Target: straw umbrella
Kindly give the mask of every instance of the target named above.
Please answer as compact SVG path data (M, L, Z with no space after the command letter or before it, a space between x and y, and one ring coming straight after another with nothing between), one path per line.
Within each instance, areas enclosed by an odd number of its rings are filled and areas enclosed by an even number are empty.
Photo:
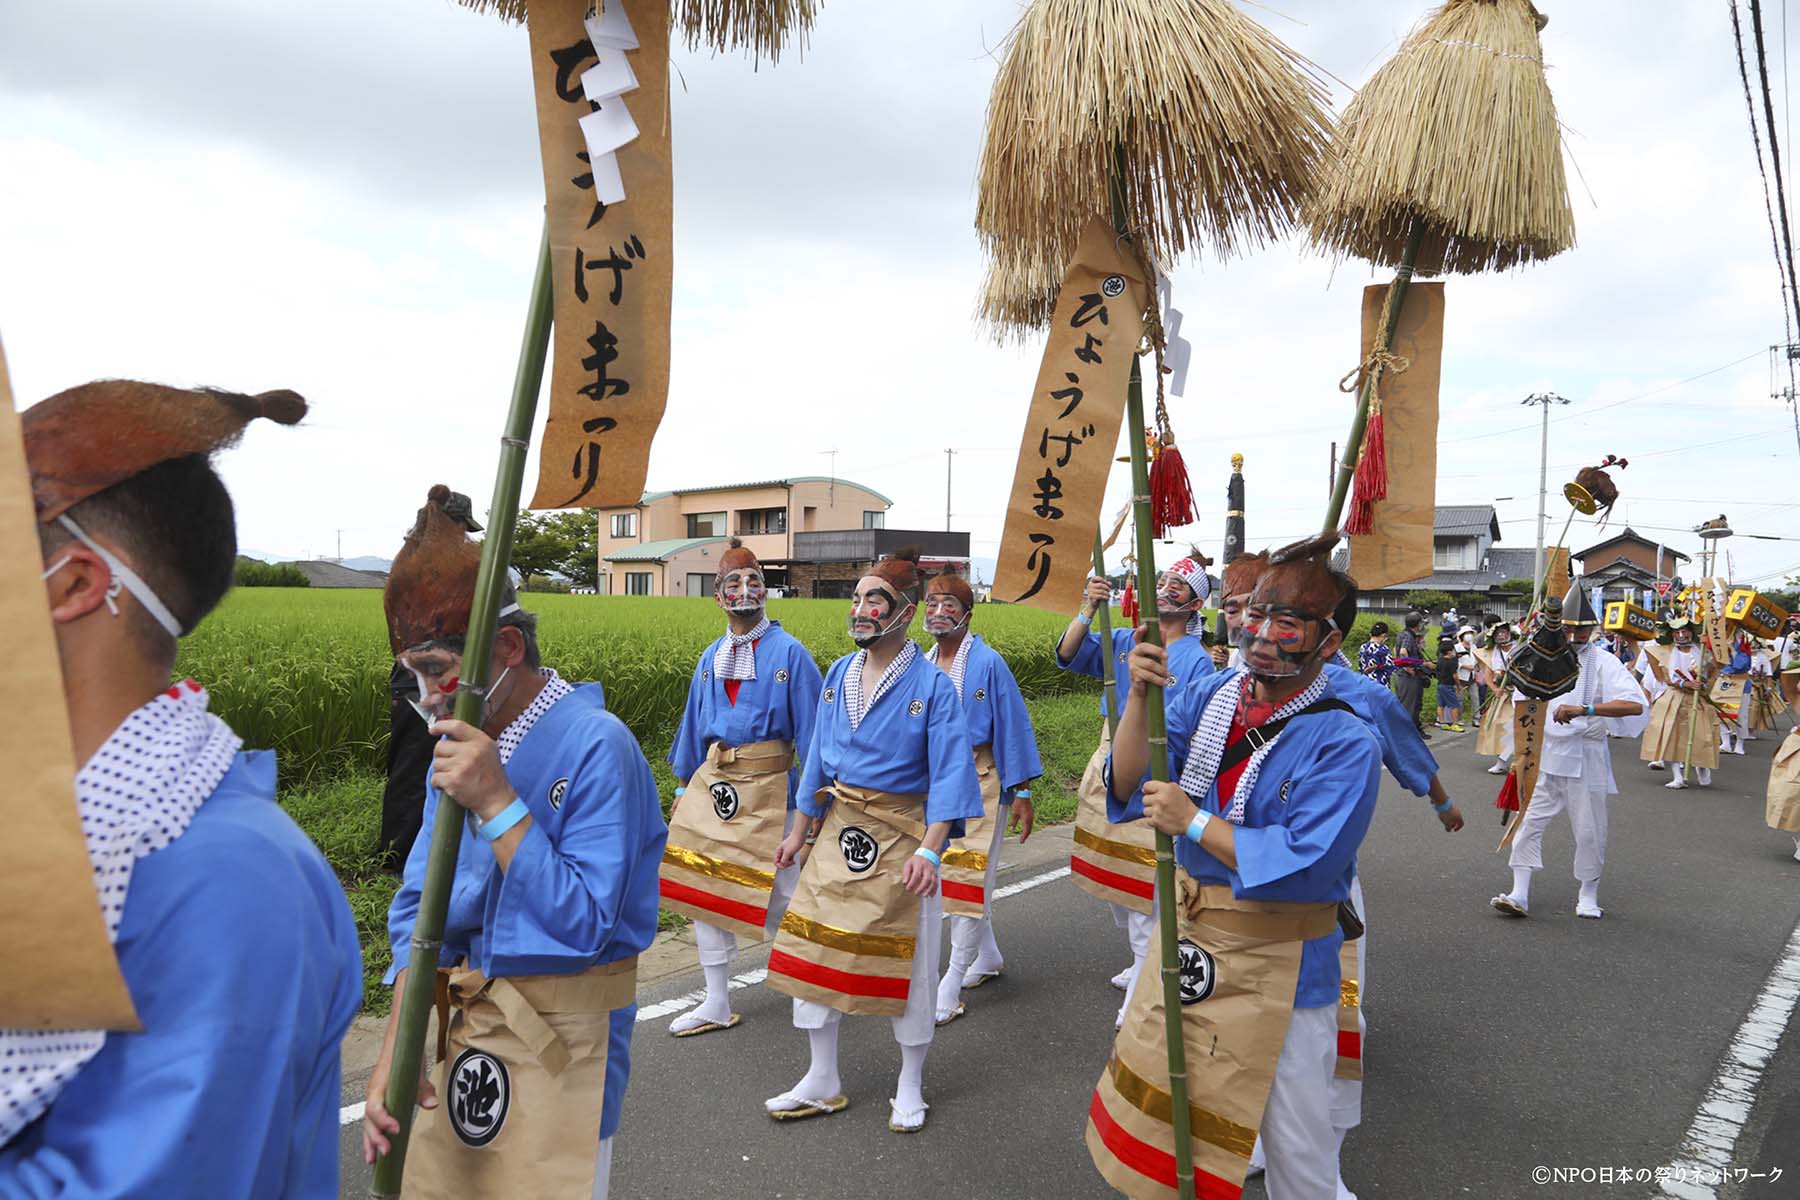
M1032 0L1013 32L990 99L976 224L992 260L981 313L1001 338L1026 336L1047 325L1060 280L1083 229L1095 216L1108 216L1154 278L1151 263L1209 246L1222 256L1286 232L1313 189L1330 128L1321 86L1300 58L1223 0ZM1158 832L1156 850L1162 973L1172 1112L1189 1112L1179 985L1172 839ZM1155 595L1154 553L1142 375L1134 355L1127 391L1138 589L1147 598ZM1174 1136L1179 1195L1194 1196L1191 1140ZM1166 737L1162 692L1152 687L1145 697L1149 739L1159 747ZM1161 329L1153 298L1146 330L1160 360ZM1152 778L1167 779L1167 757L1151 754ZM1159 434L1167 432L1157 371ZM1153 622L1147 636L1161 641Z
M1358 406L1323 528L1337 529L1354 473L1359 475L1359 506L1386 495L1379 419L1363 454L1364 432L1412 275L1502 270L1552 257L1574 245L1574 230L1553 100L1545 77L1539 33L1548 20L1527 0L1448 0L1409 36L1395 56L1379 69L1343 113L1323 187L1305 213L1314 244L1333 254L1397 268L1378 339L1361 371Z
M819 0L671 0L671 28L682 29L691 47L705 46L719 52L747 47L755 58L777 59L791 37L797 37L802 44L815 19ZM466 8L492 13L511 23L525 20L527 0L457 0ZM598 9L604 6L604 0L592 0L591 8Z

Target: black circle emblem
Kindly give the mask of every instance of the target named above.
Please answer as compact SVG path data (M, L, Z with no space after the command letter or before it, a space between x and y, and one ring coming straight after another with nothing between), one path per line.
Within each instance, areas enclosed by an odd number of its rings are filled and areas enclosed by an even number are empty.
M1217 963L1209 952L1192 941L1184 938L1179 943L1180 978L1179 993L1181 1003L1185 1006L1203 1001L1212 995L1217 981Z
M986 693L985 688L977 688L974 694L974 697L977 702L983 702L986 698Z
M790 680L790 672L785 668L779 668L775 674L775 679L777 683L785 684Z
M449 1115L452 1128L460 1140L470 1147L485 1146L494 1140L504 1125L510 1102L510 1081L505 1065L497 1058L480 1050L467 1049L456 1059L449 1073Z
M1108 275L1103 281L1102 292L1107 298L1116 298L1125 292L1126 280L1120 275Z
M731 783L724 781L716 781L709 788L716 815L723 821L730 821L739 812L739 796L737 790Z
M560 810L569 782L569 778L565 777L555 781L548 792L548 802L553 811Z
M860 827L848 826L840 832L839 843L846 865L851 872L859 874L867 872L875 865L879 852L878 842Z
M831 687L827 687L823 690L822 697L823 701L828 704L834 703L835 697L835 688Z
M910 715L916 717L922 714L925 706L922 700L918 699L914 699L908 706L908 711Z

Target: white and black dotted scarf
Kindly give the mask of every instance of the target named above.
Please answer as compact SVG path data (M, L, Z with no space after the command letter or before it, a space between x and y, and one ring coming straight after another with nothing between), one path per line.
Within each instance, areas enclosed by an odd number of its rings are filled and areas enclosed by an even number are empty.
M1242 672L1229 672L1226 680L1210 698L1190 742L1190 748L1179 782L1184 792L1203 804L1215 780L1247 678ZM1247 799L1252 792L1263 763L1280 735L1253 752L1238 780L1228 808L1222 815L1233 824L1243 824ZM1327 684L1322 672L1307 688L1274 710L1265 724L1298 712L1325 696Z
M864 702L863 675L868 656L867 649L857 651L844 676L845 709L852 731L858 729L865 716L884 695L893 687L919 654L916 644L909 640L902 643L902 647Z
M963 694L968 658L973 639L971 635L965 634L957 651L948 667L947 673L960 699ZM936 666L939 646L934 643L929 653L928 661Z
M728 631L715 654L713 667L715 676L721 680L753 681L756 677L755 668L754 645L771 627L771 623L765 613L759 620L755 627L746 634L739 635Z
M503 764L507 762L532 727L556 702L572 693L574 688L560 677L555 670L541 667L537 673L547 681L538 695L502 732L496 741L498 757Z
M208 694L198 683L187 679L133 712L78 771L75 781L77 806L109 939L116 942L135 863L179 838L231 767L242 741L221 719L208 712ZM108 1034L97 1030L43 1032L0 1029L0 1145L4 1145L48 1109L69 1081L100 1051Z

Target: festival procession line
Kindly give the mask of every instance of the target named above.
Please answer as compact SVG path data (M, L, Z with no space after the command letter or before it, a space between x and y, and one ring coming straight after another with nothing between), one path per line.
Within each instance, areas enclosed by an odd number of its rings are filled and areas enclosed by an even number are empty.
M660 1002L640 1008L635 1018L638 1023L673 1015L696 1005L705 997L705 989L697 989ZM994 893L994 900L1004 899L1068 876L1071 868L1063 866L999 888ZM729 985L732 991L762 983L767 974L766 968L759 968L730 978ZM366 1102L360 1101L340 1108L340 1126L346 1126L362 1121Z

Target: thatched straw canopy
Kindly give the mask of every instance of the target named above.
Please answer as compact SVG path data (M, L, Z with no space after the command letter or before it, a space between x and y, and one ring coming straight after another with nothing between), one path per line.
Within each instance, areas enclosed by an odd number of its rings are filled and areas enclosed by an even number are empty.
M804 39L814 20L819 0L670 0L672 29L682 30L690 46L705 46L720 52L747 47L755 58L776 60L792 35ZM483 12L491 12L510 22L524 21L528 0L457 0L461 5ZM598 8L602 0L591 0L590 10Z
M1340 121L1331 167L1317 201L1308 206L1307 219L1315 244L1334 254L1391 266L1399 264L1415 216L1427 227L1416 267L1422 275L1504 269L1556 255L1574 244L1574 226L1553 99L1545 76L1539 34L1541 17L1527 0L1447 0L1374 75L1348 107Z
M1224 0L1032 0L1012 34L990 101L976 224L996 265L982 312L1003 325L1049 308L1041 292L1052 294L1083 230L1093 217L1110 218L1109 180L1117 168L1124 180L1128 224L1151 255L1167 260L1208 243L1223 256L1277 236L1294 224L1324 161L1330 123L1322 87L1307 63Z

